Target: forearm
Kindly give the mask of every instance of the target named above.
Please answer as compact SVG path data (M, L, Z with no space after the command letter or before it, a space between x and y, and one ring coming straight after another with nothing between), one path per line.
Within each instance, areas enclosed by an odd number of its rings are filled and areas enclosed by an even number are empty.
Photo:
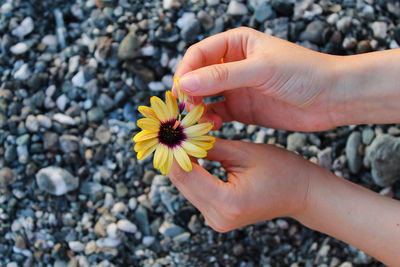
M336 57L334 61L335 79L330 95L330 101L329 108L332 119L337 126L353 124L392 123L400 123L400 83L400 49L389 50L351 56L346 56Z
M390 266L400 266L400 202L390 198L382 196L362 187L335 176L327 171L322 169L317 171L319 173L310 179L310 186L307 201L307 207L306 212L295 218L305 225L315 230L328 234L356 247L386 264Z

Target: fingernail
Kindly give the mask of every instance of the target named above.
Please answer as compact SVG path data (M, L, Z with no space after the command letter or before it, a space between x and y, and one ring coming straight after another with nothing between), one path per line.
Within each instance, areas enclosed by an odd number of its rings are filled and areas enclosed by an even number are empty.
M189 92L194 92L199 90L200 88L199 78L197 74L186 74L180 79L179 80L179 84L182 89L183 90Z

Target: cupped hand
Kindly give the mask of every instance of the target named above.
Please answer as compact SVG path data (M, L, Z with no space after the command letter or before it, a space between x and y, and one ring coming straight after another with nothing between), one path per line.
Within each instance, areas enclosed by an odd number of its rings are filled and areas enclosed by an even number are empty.
M335 107L332 98L332 85L335 79L335 57L310 50L284 40L279 39L249 28L242 27L218 34L203 40L188 49L178 67L174 77L180 77L179 84L182 90L190 96L188 100L194 104L198 104L204 96L223 95L225 100L207 105L206 119L212 121L218 129L222 122L235 120L250 124L255 124L273 128L301 131L318 131L330 129L335 126L330 113Z
M198 164L194 163L192 171L188 173L183 170L174 162L169 176L171 180L185 197L200 210L209 225L217 231L224 232L253 223L284 216L295 217L305 210L310 173L316 166L293 153L271 145L246 143L247 142L218 139L208 154L207 159L221 162L222 166L227 172L228 182L224 182L216 178Z

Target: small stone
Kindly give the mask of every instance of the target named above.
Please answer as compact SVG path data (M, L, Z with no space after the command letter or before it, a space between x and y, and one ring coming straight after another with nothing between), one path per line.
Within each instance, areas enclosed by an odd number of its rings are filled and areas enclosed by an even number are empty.
M64 94L61 95L57 98L56 103L57 107L62 111L64 111L69 101L68 97Z
M52 127L52 124L51 119L44 115L40 114L36 116L37 119L39 123L40 127L42 127L48 129Z
M74 73L78 70L80 61L80 56L78 55L76 55L69 58L68 63L68 73ZM81 84L81 81L78 81L79 84ZM80 79L82 79L82 77L77 77Z
M83 71L82 70L78 72L73 76L72 80L71 80L73 85L77 87L82 88L84 87L86 81L85 80L85 76Z
M361 142L361 133L356 131L351 133L347 140L345 151L349 168L352 173L354 174L358 173L361 167L362 163L362 158L360 153L360 149L362 145Z
M15 172L11 169L7 167L3 167L0 171L0 187L5 188L10 185L17 181L17 176Z
M164 91L166 89L164 84L161 82L150 82L148 85L149 89L152 91Z
M207 5L210 6L215 6L219 4L220 2L220 0L207 0Z
M307 137L305 134L301 133L294 133L287 136L287 149L293 151L301 151L305 145Z
M99 98L97 100L97 105L105 111L107 111L111 110L114 106L114 101L106 94L101 94Z
M259 22L260 23L265 23L263 22L274 17L275 16L275 12L273 10L271 6L268 2L262 2L257 8L254 13L255 20Z
M214 25L214 23L213 19L208 13L203 10L201 10L197 13L197 17L200 22L202 27L207 31L212 29Z
M92 240L90 241L86 244L85 251L84 251L86 255L89 255L95 252L97 247L96 248L96 244L95 241Z
M257 143L261 144L265 142L266 132L262 130L260 130L256 133L255 142L256 143Z
M371 164L372 176L373 180L377 185L382 186L389 186L396 182L400 177L400 137L397 138L387 134L383 134L376 137L370 146L368 147L367 152L368 157Z
M321 166L329 170L331 169L332 165L332 148L330 147L328 147L321 151L317 154L318 162Z
M234 0L231 0L229 4L227 10L227 14L232 15L246 15L248 12L247 6L242 3L238 2Z
M87 115L88 117L89 122L100 122L105 116L105 115L102 109L98 107L94 107L89 110Z
M132 233L136 233L137 231L137 226L131 222L127 220L119 220L117 224L118 229L124 232Z
M135 213L135 215L136 221L141 232L145 235L149 235L150 233L150 227L147 212L145 208L141 205L140 205L136 208Z
M65 153L71 153L79 150L79 138L73 135L62 135L59 139L60 146L61 150Z
M336 24L336 28L340 31L344 33L346 33L351 26L352 22L352 17L348 16L346 16L339 19Z
M102 144L108 144L111 138L111 134L109 130L106 126L102 125L100 125L96 130L95 135L96 139Z
M191 43L196 41L200 32L200 24L198 20L199 19L194 18L190 20L182 27L180 34L183 40L185 40L187 43Z
M190 236L191 236L189 232L185 232L183 233L182 233L174 237L173 240L174 242L181 243L187 242L190 238Z
M356 52L360 54L361 53L365 53L370 52L372 51L371 42L368 40L364 40L360 41L357 45L357 47Z
M338 266L340 267L353 267L352 263L350 262L346 262L348 261L344 262L343 263Z
M27 44L22 42L18 43L10 48L10 50L13 54L18 55L19 55L23 54L27 52L29 48Z
M172 5L173 7L174 0L163 0L163 8L167 10L170 9L171 9Z
M10 32L15 36L19 37L21 39L32 32L34 28L34 23L32 18L31 17L27 17L20 23L21 24Z
M25 134L20 136L16 139L16 143L18 146L22 146L27 145L30 140L30 136L29 134Z
M355 49L357 45L357 41L356 38L352 37L345 37L342 44L343 48L347 50L351 50Z
M235 245L234 245L233 249L233 253L235 256L239 256L243 254L245 251L245 249L243 245L241 244L237 244Z
M339 15L336 13L332 13L332 14L328 16L326 20L327 22L328 23L332 25L336 24L339 19Z
M82 242L78 241L69 241L68 244L69 247L72 251L77 252L82 252L85 248L84 244Z
M309 41L316 44L322 44L322 33L326 26L324 22L317 20L308 24L304 32L302 32L300 36L300 40L305 41Z
M164 221L162 225L160 226L159 231L163 236L168 237L172 237L172 238L177 236L180 234L185 232L185 230L179 226L176 225L168 221Z
M101 238L96 241L96 245L98 248L102 248L106 247L111 248L115 248L120 245L121 241L120 239L116 238L106 237L108 238Z
M59 196L64 194L70 191L76 190L79 184L79 180L75 177L71 175L68 171L59 167L54 166L50 166L42 169L36 174L36 181L39 188L44 191L53 195Z
M155 237L151 236L144 236L142 240L142 244L147 247L151 246L154 242L155 241Z
M386 22L383 22L378 21L371 23L371 25L370 26L373 32L375 38L381 39L385 39L387 37L387 33L388 27Z
M58 146L58 136L56 133L50 132L46 132L43 136L43 148L46 150L54 151L57 150Z
M126 185L124 184L126 183L117 183L116 186L116 190L117 196L121 198L126 196L128 193L128 189Z
M76 123L74 119L69 116L60 113L56 113L55 115L54 113L53 120L54 120L62 124L74 126L72 125L76 125Z
M124 120L130 122L128 121L135 122L136 122L137 118L136 114L136 110L135 106L128 102L128 103L125 104L123 110L123 114Z
M141 47L141 42L134 31L130 31L126 37L125 35L125 37L120 44L118 51L118 57L123 60L132 59L136 57L140 54L139 51L140 45Z
M369 128L365 128L364 130L363 128L362 135L362 141L364 145L368 145L371 144L371 143L375 137L375 131L374 133L373 129Z
M115 203L111 210L111 213L115 215L117 214L124 213L127 211L127 208L124 202L119 202Z
M135 197L131 197L133 198L130 198L128 204L128 208L131 210L135 210L137 206L137 201Z
M27 130L33 133L37 132L39 129L39 123L36 117L37 116L32 115L28 115L28 116L25 122L25 127L26 125Z
M107 226L106 230L108 237L114 238L118 238L118 229L117 224L113 223L111 223Z
M24 80L28 79L31 75L32 74L29 68L28 64L25 63L14 73L13 77L17 80Z

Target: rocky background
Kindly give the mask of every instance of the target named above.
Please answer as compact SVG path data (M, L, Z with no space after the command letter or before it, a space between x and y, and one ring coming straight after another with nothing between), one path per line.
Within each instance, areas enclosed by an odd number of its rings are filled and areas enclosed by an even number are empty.
M197 0L188 1L80 0L65 1L57 0L2 0L0 7L0 227L0 265L9 267L20 266L293 266L382 266L366 254L335 239L310 230L292 220L284 218L256 224L224 234L217 233L208 227L197 210L183 198L167 178L153 171L151 159L137 162L131 138L138 130L134 122L140 117L136 106L148 104L150 95L163 95L163 91L171 88L173 74L186 49L193 43L224 30L245 25L321 52L346 55L399 47L400 41L400 6L398 1L380 0L253 0L249 1ZM294 151L342 176L390 197L400 198L399 174L400 170L400 127L395 125L350 126L319 133L293 133L234 122L225 124L215 135L223 138L249 140L258 143L276 144ZM225 174L217 163L201 161L217 177Z

